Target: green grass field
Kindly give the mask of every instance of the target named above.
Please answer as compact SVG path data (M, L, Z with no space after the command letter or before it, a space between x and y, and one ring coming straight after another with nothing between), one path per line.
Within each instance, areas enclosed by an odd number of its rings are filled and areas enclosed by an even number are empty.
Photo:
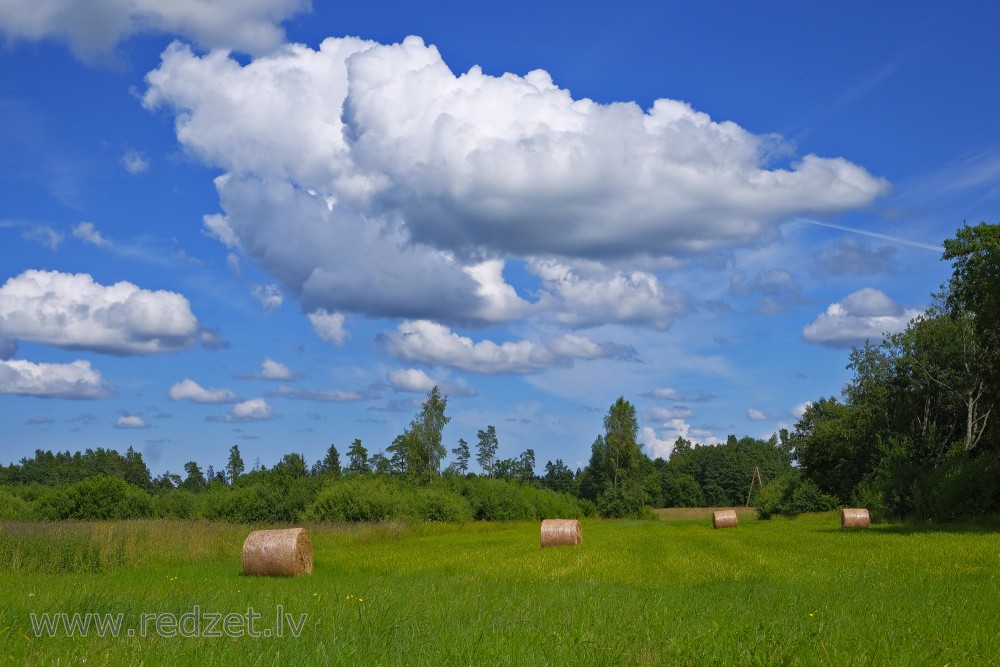
M462 665L797 664L986 665L1000 663L1000 532L994 527L955 526L935 529L881 525L862 531L842 532L835 513L764 522L744 514L738 529L713 530L706 511L667 513L658 521L584 521L582 547L538 548L538 523L439 525L309 526L315 553L315 573L294 579L248 578L240 574L240 549L250 527L196 522L129 522L86 524L6 524L0 531L0 663L27 664ZM31 613L122 614L121 637L68 636L64 629L35 636ZM154 614L174 614L182 623L173 634L192 634L197 605L201 635L213 614L246 618L249 607L259 614L254 631L273 636L160 636ZM295 638L287 622L279 638L275 615L279 607L302 632ZM141 637L141 615L150 614Z

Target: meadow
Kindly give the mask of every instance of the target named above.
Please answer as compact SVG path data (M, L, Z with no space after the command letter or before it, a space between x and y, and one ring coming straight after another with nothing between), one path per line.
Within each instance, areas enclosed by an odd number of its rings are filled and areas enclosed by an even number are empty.
M64 522L2 525L0 538L0 663L12 664L479 665L785 664L990 665L1000 661L996 616L1000 608L1000 529L994 525L911 526L877 525L868 530L842 531L835 512L764 521L742 513L738 529L713 530L707 510L663 512L658 521L584 520L582 546L540 549L537 522L308 525L315 552L314 574L290 579L242 577L239 550L252 526L192 521ZM120 635L99 637L92 625L87 636L68 636L64 627L37 637L30 618L45 613L121 615ZM228 615L231 633L205 637L209 621ZM247 609L255 613L255 637L247 634Z

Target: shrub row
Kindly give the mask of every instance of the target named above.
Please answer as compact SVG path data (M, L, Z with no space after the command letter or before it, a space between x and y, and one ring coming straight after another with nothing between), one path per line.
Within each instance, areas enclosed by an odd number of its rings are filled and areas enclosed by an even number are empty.
M30 486L0 487L0 521L62 520L67 519L94 520L146 518L154 517L184 519L202 518L237 523L284 523L304 520L357 522L364 521L407 520L447 522L525 520L578 517L593 514L593 505L564 494L516 482L478 478L444 478L429 486L417 486L392 477L371 476L342 479L303 478L286 480L281 484L259 482L243 486L212 485L203 492L196 493L183 489L163 489L150 494L115 477L97 476L74 484L55 487Z

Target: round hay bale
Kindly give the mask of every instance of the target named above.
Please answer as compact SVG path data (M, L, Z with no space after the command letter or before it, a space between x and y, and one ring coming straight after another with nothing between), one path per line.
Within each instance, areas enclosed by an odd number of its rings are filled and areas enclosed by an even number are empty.
M712 521L714 529L725 528L736 528L738 524L738 517L735 510L729 509L731 510L722 510L714 511Z
M866 528L870 527L870 518L868 509L858 508L844 508L841 517L842 528Z
M548 519L542 521L540 535L541 548L555 546L576 546L582 544L582 530L580 522L576 520Z
M294 576L311 573L313 569L313 557L311 541L304 528L292 528L291 529L261 530L250 533L244 543L242 553L243 574L250 576Z

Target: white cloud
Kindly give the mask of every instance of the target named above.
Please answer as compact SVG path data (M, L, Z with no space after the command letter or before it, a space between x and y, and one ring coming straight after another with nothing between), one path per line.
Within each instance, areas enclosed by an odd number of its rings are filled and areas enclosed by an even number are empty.
M678 401L680 400L684 400L676 389L666 387L654 389L646 394L653 398Z
M772 419L768 414L762 411L752 408L747 408L747 418L753 421L764 421Z
M553 310L552 318L558 323L574 326L589 326L614 322L647 326L664 330L679 316L687 311L686 299L682 293L665 288L654 274L641 271L613 271L594 261L569 263L551 258L530 260L528 270L540 278L545 289L553 295L555 303L549 305Z
M352 402L366 399L368 396L359 392L339 389L331 390L320 390L298 389L281 384L276 391L267 393L272 396L320 402Z
M133 415L123 415L118 417L115 423L115 428L120 429L144 429L149 427L142 418L141 416Z
M390 385L395 391L406 392L424 393L432 389L438 383L423 371L418 369L399 369L389 372L388 379Z
M46 225L38 225L30 228L21 233L22 238L39 243L53 251L57 249L64 239L63 235L51 227Z
M94 62L107 57L121 41L134 34L150 32L182 35L206 48L231 48L256 54L279 45L285 36L279 22L310 7L307 0L157 0L7 0L0 7L0 32L8 39L34 41L53 39L64 41L78 58L87 62Z
M791 411L792 415L797 419L795 420L801 419L807 409L812 405L812 401L807 401L796 405Z
M185 297L173 292L144 290L126 281L107 286L96 283L89 274L67 274L54 271L30 270L8 280L0 289L0 335L70 349L84 349L118 355L141 355L181 349L189 346L199 338L200 328Z
M568 334L541 342L525 340L504 342L500 344L487 340L474 343L470 338L458 335L443 325L425 320L401 322L395 331L384 333L381 337L389 353L398 359L435 366L448 366L471 372L489 374L521 374L537 372L550 368L570 365L576 360L611 358L627 358L634 355L634 351L626 347L609 343L597 343L586 337Z
M106 248L111 246L111 242L100 233L92 222L81 222L72 229L73 236L87 243Z
M273 311L282 305L284 297L279 287L275 284L268 284L264 285L253 285L251 289L251 296L268 311Z
M139 151L129 149L124 152L120 160L123 167L130 175L138 175L149 171L150 163L148 157Z
M810 324L803 328L803 337L806 342L836 347L845 347L864 344L867 339L877 343L886 335L902 331L911 320L922 313L918 309L903 309L884 293L874 288L864 288L851 294L839 302L833 303Z
M676 438L670 439L669 435L662 439L658 438L654 429L650 427L643 427L641 431L642 440L645 447L645 453L652 459L658 458L667 459L672 451Z
M673 419L685 419L693 416L693 411L689 408L685 406L673 406L672 408L660 407L654 407L645 412L645 420L652 421L666 422Z
M691 394L682 394L674 388L666 387L661 388L657 388L643 394L643 396L656 399L674 401L697 402L708 401L718 397L702 390ZM708 370L715 362L714 358L706 358L704 368L698 370Z
M262 397L241 402L233 406L229 413L219 416L210 416L205 420L215 422L234 423L271 420L277 418L272 408Z
M206 232L258 264L303 303L304 309L470 324L511 321L549 307L557 321L574 326L621 322L664 328L685 310L683 298L646 271L603 268L589 275L578 259L663 262L664 257L722 251L775 239L779 222L793 215L837 211L865 205L888 186L849 161L807 155L787 169L768 165L776 138L753 135L732 122L716 122L679 101L659 100L646 113L633 103L605 105L574 99L539 69L525 76L486 77L477 67L456 78L435 50L416 37L390 47L347 37L325 40L317 50L294 44L242 65L219 50L200 57L178 43L165 50L160 67L147 75L146 108L169 106L175 111L177 138L189 152L228 172L215 181L224 215L205 216ZM551 300L528 304L502 279L505 260L568 257L547 288Z
M338 347L342 346L349 334L344 327L345 322L345 318L344 314L336 312L330 312L323 309L308 314L308 318L312 326L314 331L320 339L332 343Z
M168 392L168 397L172 400L189 400L198 403L208 404L231 403L237 400L236 394L228 389L207 389L190 379L186 379L171 386Z
M11 394L52 398L77 399L103 399L113 395L114 390L98 371L92 368L88 361L78 360L68 364L36 363L23 360L0 361L0 394Z
M470 397L478 394L475 389L462 383L454 383L435 380L422 370L416 369L397 369L390 372L387 377L389 384L395 392L425 393L437 386L444 395L450 397Z
M652 458L660 457L665 459L669 456L678 437L700 444L716 445L723 442L710 431L693 427L681 418L669 419L661 428L663 438L659 437L656 430L650 427L643 427L641 431L647 454Z
M262 362L260 372L247 376L259 379L289 381L296 379L299 376L287 366L270 358L265 358Z

